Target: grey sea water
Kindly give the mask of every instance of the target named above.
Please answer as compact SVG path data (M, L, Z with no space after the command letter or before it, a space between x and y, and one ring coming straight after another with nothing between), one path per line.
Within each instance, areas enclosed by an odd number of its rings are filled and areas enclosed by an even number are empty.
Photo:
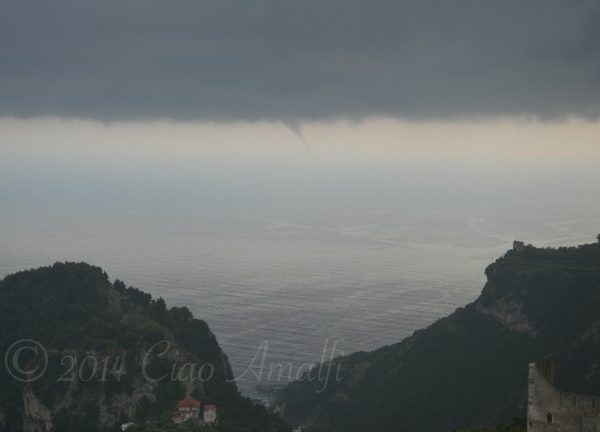
M103 268L109 275L164 299L172 306L188 306L196 316L207 321L230 359L243 393L262 398L255 385L278 377L269 375L270 365L287 365L282 381L293 378L304 365L333 355L371 349L394 343L476 298L485 282L484 268L508 249L516 238L542 247L592 242L600 231L600 174L595 125L567 124L563 128L539 125L411 125L376 123L364 126L307 126L310 152L286 129L272 125L224 126L161 123L112 125L50 119L35 121L0 121L0 275L60 261L85 261Z
M286 218L259 216L213 220L192 219L187 221L141 220L134 213L97 220L97 213L82 215L29 212L18 217L3 208L0 232L0 275L64 260L86 261L103 267L110 275L165 299L169 305L188 306L197 317L207 321L230 359L242 391L253 398L264 399L269 397L257 389L257 383L285 381L306 370L306 365L334 355L372 349L396 342L476 298L485 282L484 269L517 238L543 245L559 245L593 241L600 215L598 207L590 204L587 208L516 208L474 213L409 210L390 212L325 212L298 214ZM284 366L283 372L272 365Z

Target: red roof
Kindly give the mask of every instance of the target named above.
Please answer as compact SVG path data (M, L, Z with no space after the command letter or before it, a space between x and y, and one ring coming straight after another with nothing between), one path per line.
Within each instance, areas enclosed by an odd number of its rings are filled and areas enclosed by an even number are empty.
M195 408L200 409L201 403L200 401L191 399L184 399L177 402L177 408L181 409L188 408Z
M217 410L217 406L212 404L208 404L204 406L204 411L215 411Z

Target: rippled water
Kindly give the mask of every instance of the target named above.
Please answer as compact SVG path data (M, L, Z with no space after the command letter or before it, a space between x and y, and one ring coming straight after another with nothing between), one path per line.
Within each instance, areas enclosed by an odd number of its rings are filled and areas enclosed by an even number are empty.
M599 124L576 122L408 123L382 120L348 124L342 122L306 124L302 130L307 146L280 124L207 124L160 122L110 124L58 119L18 120L0 118L0 275L64 260L84 261L103 267L108 274L165 299L170 305L185 305L210 325L231 361L243 392L257 398L256 380L268 380L269 364L292 363L292 379L304 363L320 361L325 346L326 356L371 349L393 343L476 298L484 284L484 268L519 239L539 245L555 245L594 241L600 229L600 152L597 145ZM257 377L263 353L267 368Z
M109 275L162 297L171 305L184 305L209 323L229 357L243 393L258 398L265 398L256 388L257 382L293 378L303 366L334 354L372 349L395 342L474 299L484 285L484 268L508 248L515 237L546 245L593 241L599 214L598 208L591 205L587 208L564 210L541 208L471 214L412 211L361 213L338 212L282 218L256 217L252 220L192 221L175 225L137 223L129 217L105 223L75 217L65 225L35 215L28 219L4 217L0 241L0 274L8 273L61 260L84 260L103 267ZM275 371L268 377L271 364L292 365L281 376ZM264 370L259 367L264 358Z

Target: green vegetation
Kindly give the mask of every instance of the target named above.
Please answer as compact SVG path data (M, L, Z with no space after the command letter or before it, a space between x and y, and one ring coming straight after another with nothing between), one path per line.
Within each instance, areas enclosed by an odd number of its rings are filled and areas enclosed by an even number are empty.
M487 282L479 299L396 344L368 353L359 353L335 359L333 370L340 366L342 380L338 382L331 376L328 383L305 379L291 384L280 393L280 405L289 424L311 424L311 431L447 431L462 427L477 427L497 424L515 416L524 418L526 410L527 364L545 355L553 355L558 361L557 383L561 388L600 395L600 376L595 363L600 356L600 242L572 248L544 249L526 246L518 250L511 250L486 269Z
M505 424L500 424L494 427L485 427L469 429L460 428L453 431L454 432L526 432L527 428L526 423L526 418L513 418L509 423Z
M233 431L260 430L283 431L287 429L280 419L240 395L234 382L228 361L206 323L193 317L187 308L167 308L164 301L118 281L112 284L102 269L83 263L58 263L52 266L8 275L0 284L0 352L5 353L14 341L32 339L42 344L48 353L48 368L41 378L27 385L13 379L3 367L0 372L0 432L22 430L24 419L24 394L29 392L52 412L52 422L56 431L85 431L112 430L127 420L164 422L170 418L177 400L185 397L186 390L180 381L163 380L149 388L151 395L136 399L135 394L148 385L142 374L142 355L157 342L167 340L180 354L176 360L150 355L147 370L150 375L160 377L171 372L173 365L178 363L211 364L215 373L203 384L195 384L193 395L204 402L218 404L222 428ZM120 407L124 399L134 404L134 414L130 420L126 409ZM36 359L32 357L27 366L35 366ZM107 409L108 420L100 414Z
M525 428L519 419L503 425L506 419L525 416L526 405L527 363L549 354L558 360L557 386L567 390L600 395L600 374L596 361L600 356L600 238L598 243L571 248L545 249L522 245L504 255L486 269L487 282L479 299L397 344L334 359L333 371L340 370L340 381L331 373L328 383L306 377L282 390L279 403L290 425L309 424L311 431L390 431L522 432ZM26 385L12 378L4 368L0 369L0 432L22 430L25 422L41 421L39 417L25 416L24 399L35 398L50 412L54 431L118 431L118 424L133 421L140 423L130 431L256 432L289 430L280 419L238 394L227 359L205 321L195 319L187 308L167 308L165 302L117 280L112 285L103 270L83 263L65 263L14 274L0 281L0 353L5 353L13 342L24 338L38 341L48 350L48 366L43 377ZM153 354L146 370L153 376L164 376L176 363L213 364L215 374L202 385L193 385L193 397L219 406L219 424L212 427L196 425L175 426L170 420L177 401L185 396L187 390L181 382L167 380L148 386L142 375L141 354L163 339L177 347L178 357L167 359ZM30 367L38 361L30 352L23 363ZM121 407L126 401L134 410Z
M175 425L166 421L132 426L126 430L129 432L263 432L271 430L260 426L254 425L245 426L230 424L210 426L204 425L195 425L191 424ZM508 432L514 432L512 431L505 431Z

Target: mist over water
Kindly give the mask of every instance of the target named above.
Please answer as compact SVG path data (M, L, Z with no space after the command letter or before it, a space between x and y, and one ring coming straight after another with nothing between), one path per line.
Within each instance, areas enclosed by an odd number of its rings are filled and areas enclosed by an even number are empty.
M2 122L0 173L0 275L60 261L84 261L103 267L114 281L115 277L165 299L170 306L186 306L209 323L239 376L251 365L258 349L268 342L262 381L268 380L268 364L292 362L295 367L320 360L324 347L336 343L336 355L375 348L395 342L476 298L485 282L484 268L511 246L513 239L549 246L592 242L600 231L600 158L588 139L598 127L586 125L588 133L560 129L548 134L540 125L513 129L498 137L493 125L472 127L471 142L460 142L465 132L419 132L416 127L381 125L346 126L333 130L318 125L303 131L310 153L293 133L280 126L237 126L234 132L222 132L218 126L164 125L141 126L70 124L68 129L54 120L23 126L23 122ZM258 398L256 369L238 380L244 393ZM568 147L556 147L569 136Z

